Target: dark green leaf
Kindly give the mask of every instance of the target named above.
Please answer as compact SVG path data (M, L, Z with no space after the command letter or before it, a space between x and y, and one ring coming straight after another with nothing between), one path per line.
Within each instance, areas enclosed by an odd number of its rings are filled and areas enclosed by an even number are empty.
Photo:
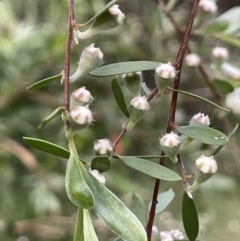
M213 81L213 85L216 91L217 91L221 94L225 95L233 91L234 89L234 87L228 82L223 80L217 79Z
M115 77L112 81L112 90L116 101L123 114L128 118L129 116L128 109L126 105L124 97L122 91L121 87L119 83L118 77Z
M146 225L147 221L147 213L146 208L142 199L138 194L134 193L133 192L131 199L130 205L130 209L136 216L141 222L144 225Z
M62 73L61 73L59 74L58 74L54 76L49 77L35 83L28 87L27 86L27 90L36 90L41 88L47 85L48 85L53 82L60 79L61 76L62 78Z
M153 162L138 158L131 156L120 156L119 158L127 165L132 168L137 170L150 176L156 178L164 180L173 181L178 181L182 179L178 174L167 168L163 166Z
M101 220L114 232L121 237L124 241L147 241L146 231L140 222L136 217L112 192L103 185L88 172L85 170L83 173L85 179L93 194L94 198L95 205L94 206L94 210Z
M45 140L38 139L27 137L23 137L23 140L29 145L34 148L47 153L64 158L68 159L70 154L68 150L57 145L53 143L45 141Z
M109 170L110 168L110 161L108 157L109 156L98 156L94 158L91 163L91 170L97 169L100 172L105 172Z
M209 23L203 27L199 29L196 31L195 32L196 34L207 35L214 35L212 34L222 32L228 28L229 24L229 22L224 20L220 21L214 21Z
M184 193L182 205L182 216L184 228L187 235L190 241L195 241L198 235L199 229L198 213L197 212L194 201L191 197L190 199L185 191Z
M70 156L67 165L65 178L65 182L66 192L70 200L77 206L81 208L86 209L93 208L94 205L94 201L92 193L85 180L83 177L83 173L85 169L83 165L74 154L73 151L70 151Z
M126 62L118 63L107 65L100 67L89 73L91 75L100 77L116 75L133 72L149 70L155 69L159 64L159 62L147 61L134 61L132 62Z
M193 139L209 145L221 146L226 144L229 140L228 137L219 131L214 129L207 126L201 125L197 125L195 126L180 126L176 127L177 132L178 132Z
M172 189L167 190L169 191L163 192L159 194L158 195L157 201L158 201L155 212L155 214L159 213L164 210L173 199L175 195L175 194ZM149 206L149 210L150 210L151 204L150 202Z

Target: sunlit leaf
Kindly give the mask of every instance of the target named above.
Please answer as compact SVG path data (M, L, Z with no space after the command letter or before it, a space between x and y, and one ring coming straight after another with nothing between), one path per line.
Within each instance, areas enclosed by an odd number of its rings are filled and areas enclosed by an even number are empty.
M155 69L159 64L159 62L147 61L135 61L131 62L126 62L118 63L107 65L100 67L89 73L91 75L101 77L107 76L116 75L133 72L149 70Z
M160 193L161 194L158 194L157 200L158 202L156 206L155 214L159 213L165 209L173 199L175 195L175 194L172 189L169 189L168 191ZM151 201L149 205L149 211L151 207Z
M221 94L225 94L224 95L229 93L233 91L234 89L234 87L228 82L223 80L217 79L212 82L212 83L216 91L217 91Z
M58 80L62 79L59 77L62 77L62 73L58 74L57 75L46 78L35 83L28 87L27 86L27 90L36 90L41 88L45 86L50 84L51 83L57 80Z
M76 157L72 151L70 151L70 156L67 165L65 178L65 182L66 192L70 200L77 206L86 209L92 208L94 206L94 202L93 198L92 193L86 182L83 177L83 172L85 169L82 163L78 161L77 157Z
M228 137L221 132L207 126L201 125L196 125L192 126L188 125L190 126L177 126L176 128L177 132L178 132L193 139L209 145L221 146L226 144L229 140Z
M138 158L131 156L120 156L120 159L127 165L132 168L148 175L152 177L164 180L173 181L178 181L182 179L178 174L171 170L163 166L153 162Z
M221 20L223 21L214 21L209 23L196 31L195 32L196 34L207 35L213 35L211 34L222 32L227 29L229 25L228 21L227 21Z
M108 157L109 156L97 156L92 160L91 165L91 170L97 169L100 172L105 172L109 170L110 168L110 161Z
M94 199L95 204L94 206L94 210L101 220L114 232L121 237L124 241L147 241L146 231L145 230L141 223L131 211L108 189L103 185L88 172L86 170L82 173L84 174L84 178L91 189Z
M34 148L47 153L64 158L68 159L70 154L68 150L53 143L45 141L45 140L38 139L27 137L23 137L23 140L29 145Z
M126 105L125 101L119 81L117 77L115 77L112 81L112 90L116 101L123 114L128 118L129 116L128 109Z
M142 199L138 194L134 193L132 193L132 195L130 205L130 209L136 216L141 222L144 225L146 225L147 221L147 211L144 203Z
M182 216L184 228L187 235L190 241L195 241L198 235L199 229L198 213L197 212L194 201L191 197L190 199L185 191L184 193L182 205Z

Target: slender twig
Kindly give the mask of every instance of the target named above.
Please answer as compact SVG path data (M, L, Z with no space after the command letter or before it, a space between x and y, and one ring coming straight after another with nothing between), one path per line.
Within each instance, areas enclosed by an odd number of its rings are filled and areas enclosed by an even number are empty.
M69 81L70 69L70 65L71 47L73 34L74 18L74 0L69 0L69 18L68 31L68 35L66 47L65 61L64 68L64 106L66 110L67 114L69 111ZM67 120L65 123L65 127L66 131L69 130L70 126L69 122Z
M181 45L176 59L175 66L177 74L174 83L174 89L178 89L180 81L182 64L187 47L190 36L193 23L197 12L197 8L200 0L195 0L193 4L192 8L186 27ZM157 205L157 195L160 185L160 180L156 178L155 185L152 200L151 206L149 214L149 218L148 223L146 227L148 241L152 240L151 239L153 222L154 221L156 205ZM172 93L171 107L170 108L168 124L167 128L167 132L170 132L173 128L172 124L175 122L175 116L177 101L178 94L179 93L176 92ZM164 162L165 158L161 158L159 164L164 166Z

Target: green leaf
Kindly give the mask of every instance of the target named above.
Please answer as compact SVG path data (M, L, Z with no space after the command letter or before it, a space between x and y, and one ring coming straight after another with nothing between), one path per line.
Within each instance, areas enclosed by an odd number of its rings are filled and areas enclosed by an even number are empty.
M177 90L172 88L168 86L167 88L170 90L181 93L181 94L185 94L185 95L193 97L204 101L224 111L229 112L231 111L229 110L224 108L210 101L209 100L197 95L193 94L192 93L180 90Z
M97 169L100 172L105 172L109 170L110 168L110 161L108 157L109 156L98 156L94 158L91 163L91 170Z
M195 126L177 126L176 128L177 132L178 132L193 139L209 145L221 146L226 144L229 140L227 136L226 136L221 132L207 126L201 125L197 125Z
M195 241L198 235L199 229L198 213L197 212L194 201L191 197L190 199L185 191L184 193L182 205L182 216L184 228L187 235L190 241Z
M80 208L78 208L77 219L75 227L74 241L81 241L79 240L86 241L98 241L91 219L90 215L88 210Z
M57 156L68 159L70 154L68 150L53 143L45 141L45 140L38 139L27 137L23 137L24 142L25 142L32 147L41 151Z
M212 36L215 33L223 32L225 30L229 27L229 25L228 21L227 21L221 20L223 21L214 21L209 23L196 31L194 32L197 34L204 35L208 35Z
M88 21L86 23L82 24L82 26L86 26L91 24L98 18L102 16L100 15L102 15L107 11L109 11L107 10L119 0L113 0L106 5L105 6L104 8L93 17Z
M90 189L86 183L83 177L83 173L85 169L82 164L74 154L73 151L70 151L70 156L67 165L65 179L65 185L67 194L70 200L77 206L86 209L92 208L94 206L94 202L92 193Z
M112 81L112 90L116 101L123 114L128 118L129 116L128 109L126 105L124 97L122 91L121 87L119 83L118 77L115 77Z
M228 82L224 80L217 79L212 82L215 89L217 91L221 94L225 95L232 92L234 89L234 87Z
M125 241L121 238L119 237L113 240L114 241Z
M219 34L214 34L214 36L212 36L227 43L232 45L233 46L240 48L240 41L237 37L236 39L236 36L226 35L227 34L217 33Z
M58 74L54 76L49 77L35 83L28 87L27 86L27 90L36 90L41 88L47 85L48 85L53 82L61 78L59 77L62 77L63 73L59 73L61 74Z
M147 241L146 231L145 230L141 223L131 211L108 189L103 185L88 172L85 170L83 173L86 181L91 190L94 197L94 210L101 220L114 232L121 237L124 241Z
M132 168L148 175L155 178L170 181L178 181L182 179L178 174L167 168L163 166L153 162L138 158L131 156L120 156L119 158L128 166Z
M156 208L155 213L155 214L159 213L165 209L173 199L175 195L175 194L172 189L169 189L168 191L160 193L161 194L158 194L157 202L158 201ZM149 211L151 207L151 201L149 205Z
M130 209L136 216L141 222L144 225L146 225L147 221L147 213L146 208L142 199L138 194L134 193L132 193L132 195L130 205Z
M149 70L155 69L159 64L159 62L147 61L134 61L132 62L124 62L107 65L100 67L96 69L89 73L91 75L100 77L116 75L133 72Z

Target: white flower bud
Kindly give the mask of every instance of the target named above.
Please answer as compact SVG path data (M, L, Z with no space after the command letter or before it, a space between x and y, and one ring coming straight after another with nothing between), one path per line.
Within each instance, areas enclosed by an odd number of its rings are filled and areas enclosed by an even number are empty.
M107 155L109 156L113 151L113 144L107 139L99 139L94 145L94 151L96 155Z
M80 125L84 125L89 124L93 121L93 117L92 113L89 109L88 107L82 106L79 106L75 107L72 111L71 109L70 115L73 121Z
M209 115L204 115L204 113L197 113L199 114L195 114L191 119L189 124L191 125L191 126L200 124L201 125L209 126L210 124L210 120L208 116Z
M228 94L227 94L226 98L225 103L227 107L228 108L232 110L234 114L240 115L240 87L237 88L232 92Z
M114 4L116 5L111 6L109 9L110 14L114 16L112 17L114 17L118 24L122 24L124 19L125 19L125 14L121 12L120 8L119 10L119 5Z
M176 72L175 67L172 66L171 62L169 62L166 64L160 63L158 67L157 67L155 71L158 76L164 79L174 79L176 75Z
M131 72L133 73L129 73L122 75L124 85L125 85L127 89L131 92L133 96L139 96L140 94L142 81L142 77L141 72Z
M159 235L159 231L157 227L156 226L152 226L152 236L157 237Z
M174 241L174 239L172 237L171 233L167 231L163 231L161 232L160 233L160 240L163 241Z
M229 56L229 54L228 49L221 47L216 47L212 49L212 56L216 58L222 59L223 60L227 60Z
M180 240L184 239L184 236L182 232L178 230L171 230L170 232L174 240L176 240L174 239Z
M200 0L199 4L199 8L201 8L204 12L208 13L212 13L212 14L216 12L217 10L217 6L215 2L211 0Z
M217 170L217 164L213 157L214 156L208 157L204 155L203 155L196 160L196 165L199 170L203 173L208 174L212 174L216 172Z
M84 86L80 88L75 90L72 94L71 96L71 100L70 102L71 106L70 110L71 109L75 107L80 105L82 106L90 104L92 102L93 98L90 92L91 91L86 90L85 86Z
M89 170L89 171L101 184L105 185L106 181L106 180L103 174L97 170L95 169L93 170Z
M224 63L221 65L221 69L230 77L236 80L240 80L240 69L228 63Z
M134 98L133 98L130 103L130 105L134 107L136 109L145 111L149 109L150 108L148 103L147 101L147 97L145 96L138 96Z
M176 156L180 148L180 140L178 135L172 132L164 135L160 140L160 144L162 149L165 153L172 161L174 163L176 163L178 161Z
M195 53L191 53L191 54L186 55L185 60L186 64L191 67L196 67L200 65L201 61L200 57L196 54Z
M94 47L94 44L92 44L85 48L80 57L78 65L78 68L75 73L71 76L70 77L70 82L73 82L83 75L90 72L100 66L103 62L103 52L98 48Z

